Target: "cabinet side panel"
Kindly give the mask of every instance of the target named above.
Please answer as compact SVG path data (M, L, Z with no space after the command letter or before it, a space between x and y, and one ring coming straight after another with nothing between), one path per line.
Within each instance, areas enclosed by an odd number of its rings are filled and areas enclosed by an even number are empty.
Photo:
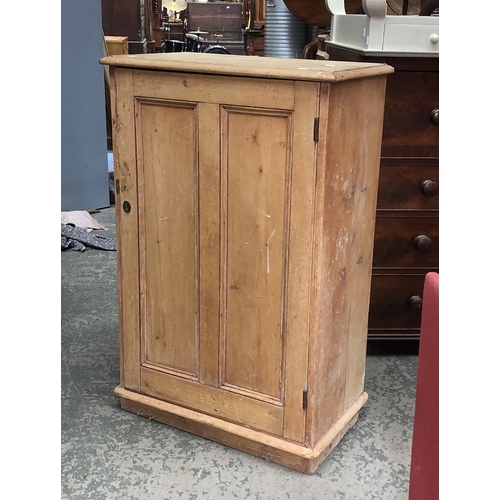
M222 287L225 298L226 321L223 342L224 350L222 374L224 386L247 391L281 401L283 344L284 340L283 309L285 282L287 224L288 200L287 185L290 163L289 153L291 128L290 112L270 111L241 108L224 108L223 133L226 137L226 150L222 161L227 175L226 249L227 261L226 281Z
M195 106L168 101L158 102L138 98L138 159L141 191L141 226L143 230L141 238L141 290L142 294L143 362L193 377L198 377L198 284L199 280L198 249L198 179L195 142Z
M110 68L111 80L112 119L113 135L114 172L116 187L115 191L116 227L118 246L118 277L121 367L121 386L136 391L140 389L139 286L138 213L135 127L132 71L118 68ZM128 202L132 208L127 214L122 207L124 202Z
M324 93L321 107L320 144L318 148L318 165L314 259L314 283L312 327L313 345L310 355L310 364L315 360L311 373L311 411L308 431L313 443L318 441L363 392L366 350L367 326L380 153L385 86L385 77L376 77L330 85L328 96Z
M384 113L384 105L386 85L386 76L365 81L365 87L359 90L363 94L359 102L359 108L361 139L362 143L359 152L358 188L352 193L353 203L352 222L355 229L349 264L352 276L349 300L349 331L347 351L344 411L360 396L364 389L367 333L374 245L375 223L379 176L379 171ZM360 230L363 237L354 237Z

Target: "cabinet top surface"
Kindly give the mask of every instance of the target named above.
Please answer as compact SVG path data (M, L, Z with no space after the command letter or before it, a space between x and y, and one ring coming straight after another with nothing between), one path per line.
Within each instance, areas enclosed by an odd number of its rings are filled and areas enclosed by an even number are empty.
M252 77L334 82L392 73L394 69L389 65L377 63L366 63L326 60L292 59L250 56L186 52L177 53L162 53L108 56L101 59L100 63L105 65L132 68L166 71L178 71L194 73L245 76Z

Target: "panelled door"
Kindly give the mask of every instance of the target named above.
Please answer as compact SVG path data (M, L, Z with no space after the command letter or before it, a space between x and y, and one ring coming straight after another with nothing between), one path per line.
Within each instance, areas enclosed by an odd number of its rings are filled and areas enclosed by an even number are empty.
M300 442L304 440L303 392L307 389L307 339L312 235L309 230L312 213L315 156L314 121L318 111L318 83L174 73L145 78L142 71L133 71L133 107L135 119L136 177L138 212L138 265L140 342L126 348L140 350L123 358L140 360L140 392L204 413Z

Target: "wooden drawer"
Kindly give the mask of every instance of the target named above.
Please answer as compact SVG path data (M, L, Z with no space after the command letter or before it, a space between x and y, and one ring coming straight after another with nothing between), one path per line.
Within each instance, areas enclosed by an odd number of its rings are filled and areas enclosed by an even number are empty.
M368 328L385 330L396 329L420 329L421 317L421 301L423 290L423 286L426 272L420 274L390 275L373 275L372 280Z
M438 157L439 135L438 121L439 117L438 108L439 72L417 72L397 71L387 79L387 88L382 147L382 156L398 156L413 157L417 156Z
M395 73L388 77L387 84L382 147L382 157L426 157L439 158L439 133L438 129L439 111L439 58L430 57L418 57L364 56L350 49L341 49L326 45L330 60L367 62L374 63L384 63L394 67Z
M403 216L378 216L376 220L373 263L373 268L437 268L439 264L439 218L417 215Z
M381 162L377 209L437 210L439 206L439 171L438 162L433 160L422 163L410 160L403 160L393 161L383 158Z

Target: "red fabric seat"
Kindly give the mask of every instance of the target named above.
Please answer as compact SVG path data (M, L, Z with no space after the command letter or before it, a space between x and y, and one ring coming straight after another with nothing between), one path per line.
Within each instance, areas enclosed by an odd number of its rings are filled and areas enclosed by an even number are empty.
M439 275L435 273L428 273L425 278L423 295L419 353L417 375L414 426L413 434L409 490L409 500L437 500L439 496Z

